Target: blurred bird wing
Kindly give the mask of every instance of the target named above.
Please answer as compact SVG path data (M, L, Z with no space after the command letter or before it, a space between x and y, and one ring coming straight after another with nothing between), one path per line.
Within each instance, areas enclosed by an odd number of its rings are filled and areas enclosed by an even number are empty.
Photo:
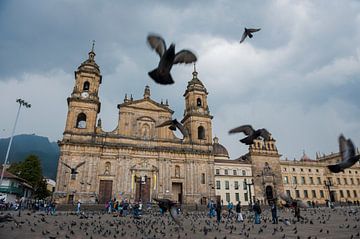
M81 166L85 164L85 161L84 161L80 163L74 168L75 170Z
M267 141L271 139L271 134L264 128L262 129L260 129L260 136L263 138Z
M355 154L355 147L351 140L352 139L347 139L347 141L343 135L340 135L339 140L339 145L342 162L339 163L340 166L345 168L350 167L354 164L359 160L359 157L356 157Z
M185 137L189 136L187 129L180 123L175 119L173 122L174 122L176 126L180 131L183 135Z
M196 55L189 50L182 50L177 53L176 54L174 59L173 64L184 63L186 64L196 62L197 60L197 59Z
M242 132L246 135L252 135L254 132L254 130L251 125L242 125L242 126L235 128L229 131L229 134Z
M166 50L166 44L163 38L157 35L148 35L147 40L151 48L155 50L161 58L163 56Z
M60 162L70 169L72 169L72 167L62 161Z
M169 120L165 121L162 123L154 127L157 128L166 126L171 125L173 124L173 120Z
M281 194L279 195L281 199L282 199L288 203L291 204L293 201L292 197L287 194L283 193L279 193Z
M177 210L178 209L174 206L173 205L170 209L170 214L174 221L178 224L180 224L179 216Z
M241 44L245 39L247 36L247 34L245 30L240 41Z
M251 33L256 32L261 30L261 28L257 29L254 29L250 28L246 30L249 30L247 31Z
M308 208L308 204L306 203L301 200L296 200L298 206L302 208Z

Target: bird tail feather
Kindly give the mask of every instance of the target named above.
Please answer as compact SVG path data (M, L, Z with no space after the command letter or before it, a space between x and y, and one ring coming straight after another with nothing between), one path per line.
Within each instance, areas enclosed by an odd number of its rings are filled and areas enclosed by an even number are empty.
M149 72L148 71L148 75L156 82L160 84L164 84L165 85L169 84L173 84L174 82L171 75L169 74L164 74L166 75L159 74L157 68L153 70Z

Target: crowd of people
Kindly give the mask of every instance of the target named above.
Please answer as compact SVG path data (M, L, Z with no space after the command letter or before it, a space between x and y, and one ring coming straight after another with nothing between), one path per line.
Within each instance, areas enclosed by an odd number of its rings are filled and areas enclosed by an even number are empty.
M241 203L240 201L236 204L235 209L236 214L233 213L234 206L232 202L228 202L227 206L227 215L223 213L223 203L220 201L215 202L212 200L210 200L207 205L208 210L208 215L210 218L215 217L217 218L217 222L220 224L222 217L229 219L236 215L235 220L238 222L243 222L244 220ZM261 222L262 207L259 200L255 200L254 204L249 204L249 210L253 212L254 220L254 224L260 224ZM272 218L272 223L277 225L279 221L278 219L278 202L275 198L274 200L268 200L268 205L270 209ZM294 205L296 206L290 208L293 212L294 218L298 221L305 219L301 216L301 207L298 205ZM310 206L315 207L315 203ZM279 204L279 205L284 206L280 204Z

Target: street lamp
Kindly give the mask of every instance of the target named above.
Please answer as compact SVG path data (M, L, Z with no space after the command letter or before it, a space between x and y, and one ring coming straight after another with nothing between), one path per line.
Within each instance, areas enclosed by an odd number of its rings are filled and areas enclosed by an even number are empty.
M246 186L248 186L249 190L250 201L250 205L252 205L252 196L251 189L251 185L254 185L253 180L254 179L251 179L251 183L247 183L247 182L246 178L244 181Z
M7 151L4 162L1 175L0 182L0 186L2 185L3 179L4 174L6 166L7 166L7 162L11 146L12 142L16 127L19 116L20 111L21 107L21 106L25 106L26 108L30 108L31 106L31 104L30 104L19 98L19 99L16 100L17 103L19 103L19 107L17 113L14 126L12 132L10 140L8 146Z
M331 180L328 178L327 182L325 179L324 182L324 183L328 190L329 196L329 202L332 202L331 197L331 192L330 187L333 186Z

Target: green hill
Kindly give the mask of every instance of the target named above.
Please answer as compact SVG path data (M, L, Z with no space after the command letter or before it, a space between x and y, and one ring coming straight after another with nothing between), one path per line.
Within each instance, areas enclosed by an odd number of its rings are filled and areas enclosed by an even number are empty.
M55 180L59 156L59 150L58 146L56 142L50 142L48 138L42 136L38 136L34 134L30 135L23 134L14 136L8 160L9 164L16 162L24 160L28 155L33 154L39 157L41 163L44 176ZM2 138L0 141L0 164L3 164L6 154L6 152L10 138Z

